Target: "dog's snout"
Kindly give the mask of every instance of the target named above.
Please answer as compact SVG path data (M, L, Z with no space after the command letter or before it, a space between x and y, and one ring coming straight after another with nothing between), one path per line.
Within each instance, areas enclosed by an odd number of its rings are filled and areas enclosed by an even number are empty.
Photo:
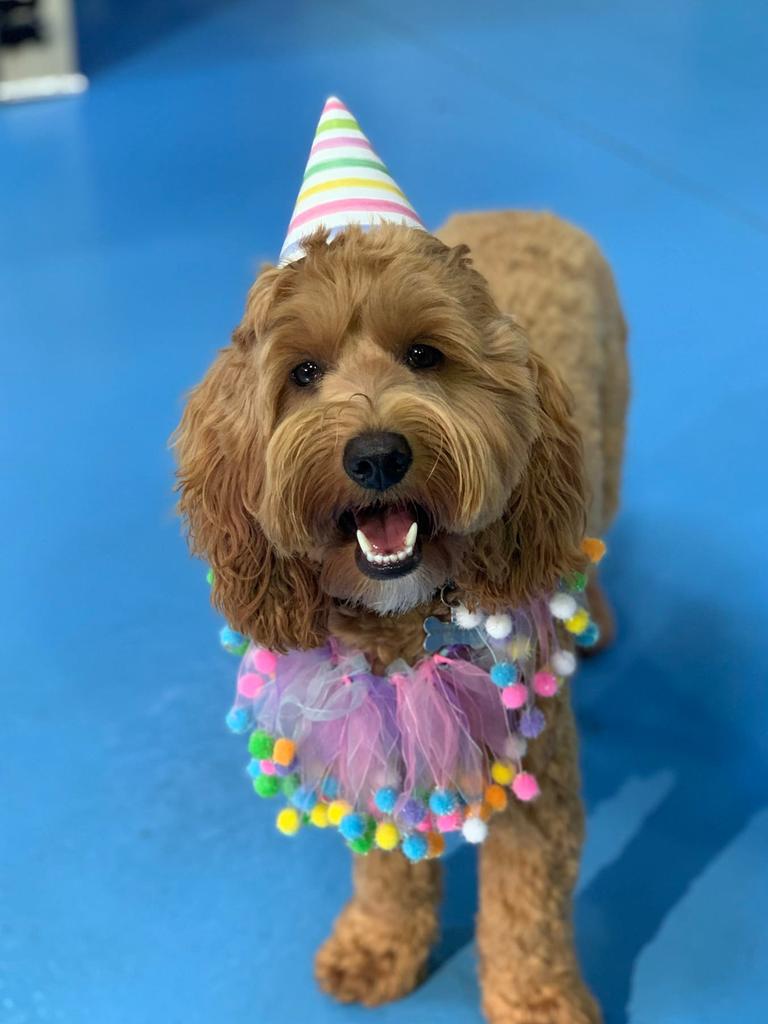
M367 489L383 491L400 482L408 471L412 461L412 451L404 435L390 432L368 432L350 439L344 449L343 464L346 473L355 483Z

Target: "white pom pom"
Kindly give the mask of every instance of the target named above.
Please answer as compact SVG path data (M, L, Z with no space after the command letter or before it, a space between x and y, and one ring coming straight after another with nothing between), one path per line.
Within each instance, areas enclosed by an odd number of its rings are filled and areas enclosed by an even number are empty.
M464 823L462 829L462 833L466 841L475 844L482 843L486 838L488 831L488 827L485 821L478 817L468 817Z
M578 606L576 601L571 595L564 593L557 593L549 600L549 608L552 615L557 619L562 620L566 620L572 617L577 610Z
M559 650L554 653L550 659L551 667L557 675L566 676L572 675L576 668L576 659L573 653L565 650Z
M484 617L482 613L476 612L470 612L462 603L454 609L453 616L455 622L460 628L467 629L472 629L477 627L482 624Z
M512 628L512 620L510 615L506 614L490 615L485 624L485 628L489 636L495 639L503 639L510 635Z
M505 753L508 758L514 761L519 761L525 756L527 749L527 739L516 733L509 736L505 743Z

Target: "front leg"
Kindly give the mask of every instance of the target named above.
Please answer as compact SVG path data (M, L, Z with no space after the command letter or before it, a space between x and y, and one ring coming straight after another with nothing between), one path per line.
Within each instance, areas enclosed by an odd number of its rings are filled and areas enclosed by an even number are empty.
M319 950L315 963L316 977L321 988L341 1002L358 1002L368 1006L375 1006L405 996L424 978L428 954L437 936L437 905L440 894L440 868L434 860L412 864L399 852L372 851L368 855L354 858L354 895L336 921L332 935Z
M533 805L516 805L495 820L480 855L480 903L478 923L478 941L483 1005L489 1024L599 1024L602 1014L583 981L575 954L572 921L572 894L577 875L583 832L583 810L579 796L579 779L571 709L564 698L549 721L547 750L533 751L544 738L532 745L531 755L525 760L539 777L543 793Z

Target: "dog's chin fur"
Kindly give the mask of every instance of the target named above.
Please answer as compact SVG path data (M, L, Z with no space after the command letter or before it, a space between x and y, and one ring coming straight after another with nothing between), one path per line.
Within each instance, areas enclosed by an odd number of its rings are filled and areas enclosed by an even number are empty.
M331 598L366 608L381 615L393 615L402 614L427 603L450 582L458 559L450 557L451 539L442 537L425 542L419 563L406 575L390 580L378 580L367 577L358 568L350 545L328 551L323 559L319 580L321 589ZM461 538L455 538L454 550L462 550Z
M579 440L561 384L530 347L520 326L497 309L484 279L472 268L465 247L449 248L427 233L384 225L367 233L352 228L329 243L322 231L307 242L305 259L284 269L265 268L251 291L244 320L188 403L177 436L182 512L188 521L192 545L214 568L213 598L232 625L271 648L308 647L323 641L331 604L341 601L391 617L428 601L450 579L467 600L490 608L518 603L583 562L579 548L585 509ZM418 503L430 525L419 565L409 574L391 581L370 580L354 563L354 539L339 529L340 516L366 507L374 496L385 503ZM414 456L404 480L380 495L362 489L345 474L341 457L348 439L372 429L404 434ZM416 372L403 357L416 340L437 347L444 356L439 367ZM298 388L291 378L292 368L309 358L323 366L323 378L311 387Z

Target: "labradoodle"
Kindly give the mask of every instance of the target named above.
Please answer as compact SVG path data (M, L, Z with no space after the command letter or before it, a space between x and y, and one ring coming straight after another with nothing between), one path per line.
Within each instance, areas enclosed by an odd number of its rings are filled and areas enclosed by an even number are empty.
M517 606L584 562L579 545L586 531L599 536L608 527L617 507L628 387L624 322L609 268L593 242L581 231L547 213L501 212L454 216L435 236L390 224L365 232L353 226L330 241L321 230L307 241L305 258L284 268L265 267L250 292L244 319L188 402L177 434L180 504L194 548L214 569L213 600L232 625L272 651L316 647L330 635L363 651L378 672L398 658L413 663L422 653L424 615L445 616L452 600L489 610ZM547 704L547 730L529 754L543 791L535 803L514 805L495 818L479 856L480 892L477 931L484 1012L492 1024L594 1024L601 1015L581 977L574 951L571 904L583 834L576 738L570 702L565 694ZM403 996L420 982L436 932L440 866L432 859L412 864L399 853L372 852L354 860L355 892L315 959L318 983L339 1000L374 1005ZM605 643L614 633L611 614L592 569L587 591Z

